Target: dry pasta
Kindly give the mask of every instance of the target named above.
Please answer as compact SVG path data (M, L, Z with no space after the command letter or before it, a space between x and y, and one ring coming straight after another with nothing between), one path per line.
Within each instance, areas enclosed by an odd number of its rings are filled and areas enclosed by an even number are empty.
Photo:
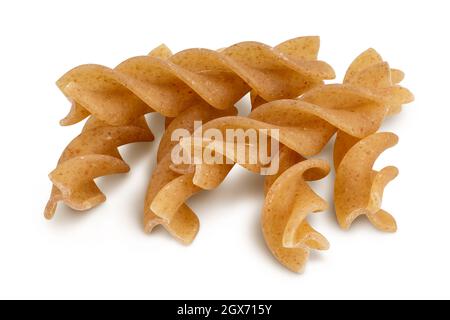
M268 103L259 107L252 112L249 117L225 117L213 120L204 125L201 129L215 128L221 130L232 128L249 129L279 129L279 138L281 144L302 156L308 157L318 154L323 148L337 129L361 138L376 132L384 119L387 109L383 99L367 92L341 85L330 85L311 90L302 97L303 100L316 101L326 106L316 105L300 100L280 100ZM195 230L190 230L189 235L195 235L198 229L198 220L195 215L184 203L188 197L200 190L196 187L207 190L216 188L226 177L232 166L227 164L211 165L203 164L195 166L190 172L176 171L171 165L170 154L167 154L157 167L150 182L145 206L144 223L148 232L156 225L163 224L166 229L177 238L187 243L191 242L194 238L184 239L182 234L171 228L171 223L178 226L182 224L181 220L186 220L186 212L189 211L190 221L189 226L195 226ZM259 166L242 165L255 172L259 172ZM183 213L179 212L182 207Z
M272 53L268 53L268 47L257 43L242 43L229 48L220 50L220 54L228 56L228 62L237 69L232 69L250 84L246 92L251 88L255 93L257 89L268 99L286 98L298 96L311 88L322 84L324 79L334 77L334 71L322 62L316 63L320 44L319 37L300 37L285 42L272 49ZM187 129L191 134L194 130L194 121L200 120L204 122L226 115L232 115L236 113L235 108L227 108L227 113L215 111L208 105L203 102L199 102L192 107L185 108L176 118L166 122L166 129L160 144L157 157L159 165L153 174L148 190L145 204L146 212L144 219L145 230L149 232L157 225L161 224L165 225L167 230L175 237L186 243L190 243L194 238L198 230L199 224L197 217L186 205L180 205L179 209L183 223L171 223L165 224L164 220L154 215L149 208L152 201L161 188L170 183L177 175L169 159L169 153L178 142L171 141L171 136L173 131L180 128ZM281 68L272 64L282 56L287 57L293 62L303 64L305 68L312 71L322 69L314 77L306 76L303 70L303 77L299 78L297 89L289 89L282 83L287 79L291 79L288 87L292 84L292 69L286 73L285 65ZM235 103L243 95L236 95ZM290 63L294 70L301 71ZM211 99L203 99L211 104ZM274 78L272 77L275 73L279 74ZM229 58L236 59L233 63ZM218 109L223 108L213 104ZM247 69L252 66L255 70ZM274 59L274 55L279 57ZM243 63L240 68L239 63Z
M86 124L82 133L71 142L64 151L55 170L49 176L53 184L51 195L45 210L45 217L50 219L54 216L58 202L62 201L73 209L81 211L88 210L105 201L105 197L94 183L93 179L105 175L128 172L129 168L123 161L117 149L118 146L135 142L153 141L153 135L150 131L144 118L139 118L134 125L119 127L111 127L92 117Z
M335 208L338 221L342 228L348 229L353 221L360 215L366 215L373 225L380 230L388 232L394 232L398 229L395 219L388 213L380 209L384 187L399 174L396 167L387 167L379 172L373 171L371 167L376 158L385 148L390 147L397 143L397 137L392 133L378 134L362 139L349 135L344 132L338 131L334 147L334 166L337 173L335 187ZM369 49L356 58L347 71L344 83L352 85L360 85L371 91L385 95L396 91L396 98L389 102L388 115L398 114L402 109L402 105L413 101L414 97L408 90L397 85L404 79L404 74L401 70L390 69L388 65L375 50Z
M384 62L380 54L373 49L369 49L356 58L350 66L347 71L344 81L345 84L355 85L364 87L373 92L382 95L396 97L389 104L389 114L395 114L400 112L403 104L406 104L411 102L415 99L410 91L398 85L404 78L404 73L397 69L391 69L388 64L389 63Z
M128 91L116 81L114 79L115 76L114 71L102 66L96 65L82 65L71 70L61 77L57 82L57 86L66 96L72 104L71 108L67 116L59 122L61 125L66 126L75 124L92 115L96 118L111 125L125 125L131 123L135 119L146 113L148 107L140 101L132 92ZM148 56L149 58L165 60L172 55L171 51L163 44L150 52Z
M146 214L144 216L144 224L146 232L151 232L155 226L162 224L176 238L185 243L191 243L199 229L199 222L197 217L188 206L183 204L178 208L179 218L177 221L167 223L149 211L150 206L155 196L161 189L179 176L179 174L171 169L171 151L173 144L170 138L172 132L176 129L183 128L191 132L194 130L193 123L196 120L208 121L223 116L236 114L237 109L233 108L225 110L219 110L202 104L189 108L181 113L177 118L172 121L166 130L169 134L165 135L161 141L158 153L158 164L152 175L145 201Z
M66 147L56 167L49 176L53 186L44 216L50 220L54 215L59 201L78 211L88 210L107 200L94 181L97 177L128 172L130 168L123 160L117 148L130 143L154 140L145 118L146 113L157 112L166 117L165 129L157 152L157 164L148 186L144 207L144 228L148 233L160 224L175 238L186 244L192 243L199 231L200 220L187 203L194 194L219 187L237 163L252 172L261 174L274 158L268 160L259 153L250 163L252 147L261 146L264 138L276 139L280 149L269 146L271 156L277 156L279 170L265 176L265 200L261 220L262 231L268 248L276 259L289 270L300 273L304 270L311 250L328 250L330 245L327 239L309 224L307 216L326 210L329 204L312 190L308 182L320 180L329 175L330 167L327 161L312 158L320 153L335 135L333 158L336 175L334 187L334 207L339 225L347 230L358 216L365 215L378 230L395 233L397 224L393 216L381 208L384 189L398 174L398 168L389 166L377 171L373 169L374 163L383 151L397 144L398 136L388 132L377 133L386 117L398 114L404 105L414 100L413 93L400 85L404 78L404 72L392 68L373 48L363 52L351 63L341 84L324 84L325 80L335 79L334 71L328 64L318 59L320 42L318 37L298 37L272 47L256 42L242 42L220 50L190 49L174 54L163 44L147 55L128 59L113 69L98 65L83 65L73 69L58 80L57 85L72 103L70 113L61 121L61 125L72 125L88 118L81 134ZM249 129L261 134L255 142L218 139L202 134L211 130L224 137L228 130L244 132ZM252 110L248 117L237 116L235 104L249 92ZM211 163L195 162L195 156L207 152L222 161ZM189 162L175 163L174 156L177 152L188 153ZM242 146L245 160L239 157L237 151ZM184 136L181 140L172 139L182 131ZM201 121L202 126L196 127L195 121Z
M394 232L398 229L395 219L387 212L381 209L384 187L398 175L398 169L391 166L386 167L379 171L372 170L374 162L384 150L397 144L398 138L394 133L376 133L359 141L352 146L348 145L349 149L339 163L336 178L334 191L335 197L335 209L338 221L342 228L348 229L356 218L365 214L372 224L381 231L390 232Z
M122 126L113 126L103 119L94 116L77 101L72 99L72 107L68 115L61 121L61 125L71 125L89 117L84 126L82 133L71 142L65 149L58 162L57 168L50 173L49 177L53 184L50 198L43 213L47 219L52 219L56 211L58 202L62 201L71 208L80 211L88 210L105 201L106 197L98 188L93 180L95 178L111 174L129 172L129 167L123 161L117 149L118 146L133 142L152 141L154 137L148 126L144 116L138 117ZM77 73L70 75L70 72L58 81L57 85L62 89L84 79L77 77ZM164 59L172 54L166 46L160 46L151 51L149 56Z
M79 122L90 114L112 125L124 125L149 112L156 111L168 117L175 117L192 105L207 104L221 110L230 108L248 92L253 89L266 100L270 101L282 98L294 98L309 88L321 84L323 80L334 78L334 71L327 63L315 60L319 46L319 39L315 37L303 37L289 40L273 48L258 42L243 42L219 51L203 49L189 49L173 55L164 46L155 51L151 55L131 58L113 69L98 65L82 65L68 72L57 83L62 92L73 102L72 110L61 124L67 125Z
M328 206L327 202L321 198L308 186L304 176L308 171L318 179L325 177L330 171L328 163L322 160L306 160L292 166L281 174L270 187L266 196L262 219L262 228L265 240L270 250L280 263L295 272L302 272L306 264L310 250L325 250L329 249L329 243L325 237L311 227L307 220L307 215L326 210Z
M382 62L351 75L353 70L360 68L362 59L374 51L370 50L354 61L345 79L357 79L347 81L341 85L327 85L314 88L308 91L297 100L281 100L257 106L248 118L236 117L226 117L213 120L205 125L202 129L214 128L221 130L232 128L280 129L280 141L283 146L281 154L281 171L275 176L266 178L266 200L273 205L274 193L271 188L278 181L284 181L282 171L291 172L289 168L299 168L305 164L304 157L313 156L320 152L333 135L338 131L338 142L343 135L355 141L369 137L377 131L386 116L413 99L409 91L396 85L404 77L400 71L390 69L387 63ZM153 226L161 223L178 238L183 240L183 235L177 233L171 226L181 227L188 211L190 220L196 224L189 224L191 237L185 243L190 243L198 230L198 219L185 203L192 195L202 190L214 189L223 181L231 169L233 165L198 165L176 172L177 168L170 165L169 156L164 161L166 168L155 175L172 170L170 178L153 189L152 196L147 198L145 210L145 223ZM325 238L305 224L303 228L281 227L272 219L263 219L264 230L269 247L280 262L293 271L302 271L310 249L327 249L328 244ZM375 175L373 193L379 195L383 188L396 174L396 169L389 167ZM302 214L326 209L326 205L309 192L303 192L310 196L310 201L301 201ZM370 217L379 228L388 229L388 214L378 208ZM299 230L295 236L307 239L309 234L316 236L317 243L313 244L297 242L298 247L293 248L295 242L292 230ZM309 173L300 185L307 187L305 180L315 180L321 178L320 174ZM293 213L287 208L284 212L280 208L278 218L283 213L284 219ZM261 168L241 164L252 171L256 171ZM263 100L254 93L253 103ZM269 230L275 231L276 225L280 229L271 236ZM203 141L202 149L206 147L211 141ZM380 204L373 200L371 210ZM265 206L264 217L270 217ZM301 218L295 221L305 222ZM286 193L291 189L285 187ZM340 150L345 154L348 150ZM292 203L284 201L280 203Z

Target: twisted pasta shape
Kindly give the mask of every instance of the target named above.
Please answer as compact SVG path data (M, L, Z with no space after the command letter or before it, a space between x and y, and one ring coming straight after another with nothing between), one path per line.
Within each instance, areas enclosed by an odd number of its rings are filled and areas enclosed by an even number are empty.
M203 126L202 130L215 129L223 132L227 129L279 129L279 140L282 145L280 153L280 169L277 175L265 177L266 199L262 220L263 232L268 246L276 258L291 271L301 272L304 268L311 249L326 250L329 246L328 241L308 224L306 217L309 213L326 210L328 204L311 190L305 181L319 180L328 174L329 168L325 161L304 159L320 152L334 134L338 133L335 151L336 168L344 155L348 171L338 171L339 181L336 185L336 205L342 207L336 212L342 226L349 225L357 215L365 214L377 228L387 231L395 231L395 219L380 208L383 189L397 174L397 168L388 167L378 172L366 170L367 164L352 172L351 168L359 164L347 159L360 159L365 152L377 153L375 149L358 152L347 151L358 141L368 141L372 139L386 116L398 112L403 104L413 100L413 96L408 90L397 85L403 78L403 73L388 66L374 50L368 50L357 58L350 67L343 85L327 85L313 88L296 100L281 100L268 103L253 89L252 100L254 109L248 118L230 117L215 119ZM182 167L172 165L167 152L156 175L163 178L156 184L151 183L145 206L145 225L150 226L149 231L157 224L161 224L176 237L187 243L191 242L198 231L199 219L185 203L191 196L200 191L214 189L220 185L232 168L232 164L211 165L203 164ZM261 169L260 165L239 164L256 173ZM202 139L201 149L208 148L212 140ZM346 184L353 179L356 181L349 192ZM392 142L392 136L386 136L384 143ZM351 204L357 209L352 210L345 206ZM356 199L350 199L353 191ZM237 158L231 158L236 164Z
M168 125L166 132L161 141L158 153L158 163L156 169L153 171L151 181L148 188L145 203L145 208L150 208L152 200L162 188L181 175L172 170L171 151L173 147L173 143L170 139L171 135L174 130L182 128L191 133L194 131L194 121L199 121L206 122L221 117L235 115L238 111L234 108L230 108L226 110L219 110L204 104L199 104L185 110ZM179 215L177 220L166 224L164 220L149 212L144 217L144 226L146 232L151 232L156 225L165 225L167 230L176 238L185 243L189 243L193 241L199 229L199 222L197 217L187 205L180 204L178 211ZM197 191L193 190L192 194Z
M205 49L189 49L171 56L169 50L164 47L159 48L150 55L132 58L113 69L98 65L82 65L68 72L57 83L62 92L73 102L71 112L60 124L67 125L79 122L90 114L111 125L118 126L126 125L145 114L154 110L167 117L175 117L192 105L207 104L221 110L230 108L248 92L252 89L269 101L281 98L294 98L310 88L322 83L324 79L334 79L334 71L327 63L316 60L319 44L319 37L303 37L289 40L273 48L258 42L243 42L219 51L213 51Z
M396 69L390 69L389 66L374 49L369 49L357 57L349 67L345 76L344 83L348 85L354 85L362 87L371 92L393 97L386 102L388 106L388 115L393 115L398 113L402 110L402 106L413 101L414 97L410 91L398 85L404 78L404 73ZM353 145L357 143L359 139L338 131L334 149L334 164L336 171L345 154Z
M112 174L129 172L129 167L123 160L116 147L129 143L143 141L152 141L154 138L143 116L138 117L122 126L114 126L100 118L90 115L89 111L80 105L78 101L71 99L73 101L71 110L65 119L61 121L62 126L76 123L88 117L81 134L72 141L66 148L60 158L56 169L50 173L49 177L53 184L50 198L44 211L44 216L48 219L52 219L56 211L58 202L62 201L71 208L81 211L90 209L105 201L106 197L98 188L93 180L98 177ZM56 84L61 88L73 86L85 78L87 74L79 73L76 69L62 78ZM148 56L163 59L167 58L172 54L166 46L160 46L150 52ZM120 117L122 114L114 115L113 109L111 115ZM94 83L93 91L97 87Z
M387 167L379 172L372 170L373 162L383 150L396 144L398 139L394 134L382 133L363 139L349 135L344 132L338 131L334 147L334 166L337 173L335 188L336 199L335 204L338 221L342 228L348 229L357 216L366 215L375 227L386 232L394 232L398 229L395 220L391 215L380 208L384 187L399 174L396 167ZM388 115L398 114L402 109L402 105L414 101L414 96L408 90L398 85L404 78L403 72L395 69L390 69L388 65L375 50L369 49L356 58L347 71L344 83L361 86L372 92L383 94L396 92L396 97L388 105ZM361 156L366 153L371 155L365 158L365 162L356 162L355 157ZM354 187L356 182L359 187ZM344 164L342 168L340 163Z
M285 171L270 185L265 201L262 218L262 228L265 240L270 250L280 263L295 272L303 272L311 249L320 250L327 250L330 246L325 237L312 228L307 220L307 216L311 213L327 210L328 204L314 192L306 182L305 175L308 171L314 175L316 181L328 175L330 168L326 161L318 160L305 160L291 167Z
M102 176L119 173L129 172L129 167L122 159L116 147L134 142L153 141L153 136L148 127L145 118L141 117L134 124L120 127L112 127L95 118L90 118L84 127L83 132L68 145L61 156L56 169L50 173L49 177L53 184L52 192L44 213L46 218L50 219L54 216L58 202L62 201L71 208L81 211L90 209L105 201L105 198L92 179Z
M129 167L123 160L117 148L128 143L154 140L144 115L155 111L166 117L166 129L158 149L157 164L148 187L144 211L144 225L147 233L160 224L179 241L191 243L200 229L199 218L185 203L196 193L217 188L226 178L234 165L238 164L258 174L268 164L259 157L255 164L241 163L236 153L214 150L218 156L228 160L223 164L172 164L172 153L179 149L190 152L210 150L214 144L230 145L236 150L240 142L218 141L210 138L198 137L196 133L213 129L224 135L228 129L240 130L255 129L278 141L282 145L278 153L280 163L279 172L265 178L265 200L262 218L262 229L267 246L278 261L292 271L303 272L311 250L328 250L328 240L308 223L307 215L327 209L327 203L312 190L306 181L317 181L328 175L330 168L326 161L306 159L320 153L333 136L337 134L334 149L334 162L336 177L334 192L337 221L346 230L358 216L365 215L375 227L390 233L398 229L395 219L381 207L384 189L398 174L397 168L389 166L379 171L372 170L374 162L384 150L395 145L399 139L392 133L376 133L386 117L400 112L403 105L415 100L412 93L399 85L405 76L402 71L391 68L374 49L369 49L357 57L348 68L342 84L324 85L324 80L335 78L334 70L326 63L318 60L319 37L301 37L286 41L273 48L259 42L242 42L221 50L190 49L174 54L163 44L148 55L131 58L112 69L99 65L83 65L71 70L58 80L57 85L72 103L70 113L61 121L61 125L71 125L88 118L81 134L72 141L63 152L56 168L49 176L54 185L44 215L50 220L54 215L59 201L76 210L88 210L107 199L93 180L99 176L129 172ZM237 116L236 103L250 91L252 110L248 118ZM178 143L171 139L176 129L184 129L189 135ZM194 120L206 123L200 128L194 128ZM251 145L245 145L245 153L249 155Z
M83 120L92 114L95 118L111 125L125 125L132 122L131 118L138 118L131 112L144 114L147 109L131 92L127 92L115 81L113 76L109 76L110 70L106 67L95 65L82 65L71 70L61 77L56 83L58 87L72 103L71 109L66 117L60 121L61 125L66 126L75 124ZM148 56L157 59L166 60L172 55L171 50L164 45L161 45L150 52ZM110 102L115 102L122 99L122 105Z
M283 68L271 66L268 70L269 60L274 60L272 54L268 54L268 47L257 43L241 43L230 48L220 50L220 53L231 56L232 55L247 66L237 74L242 74L244 79L248 79L253 88L260 88L265 96L269 99L274 99L278 97L284 97L297 96L312 87L323 83L322 79L309 82L303 82L295 91L282 89L287 87L283 84L284 78L292 80L292 71L286 72ZM177 176L172 167L168 154L177 143L171 140L172 133L177 129L183 128L193 134L194 128L194 121L200 120L204 122L223 116L236 114L235 108L226 108L227 112L219 112L200 100L194 107L188 107L174 119L170 119L160 144L158 152L158 166L152 177L152 181L149 185L145 208L149 208L152 200L160 190L164 186ZM272 49L278 57L283 54L287 56L293 61L304 62L317 60L319 45L319 37L306 37L289 40ZM181 203L179 207L180 217L179 223L169 223L165 226L175 237L186 243L190 243L194 239L199 227L198 217L186 206ZM163 220L151 213L145 216L144 221L145 228L148 233L158 224L165 224ZM245 92L243 90L232 102L234 103L251 88L248 87ZM334 73L331 68L325 66L324 70L329 68L329 77L334 77ZM221 107L211 103L211 99L204 100L216 107L215 109L220 109ZM270 96L271 89L275 87L276 95ZM237 69L241 69L238 64L233 64ZM195 61L190 61L191 65ZM322 78L327 78L323 74ZM251 67L255 68L252 72Z
M413 94L407 89L398 85L404 78L404 73L400 70L390 68L388 63L384 61L380 54L375 49L368 49L361 54L352 62L347 71L344 79L343 84L360 88L376 95L381 96L386 98L386 102L389 106L389 115L393 115L398 113L402 110L402 105L412 102L414 98ZM267 102L254 91L252 91L251 99L253 109Z
M195 129L195 121L199 121L202 123L206 123L214 119L227 116L233 116L237 114L237 109L233 107L223 110L216 109L206 104L198 104L186 109L175 118L171 119L170 123L166 123L166 128L159 144L157 156L157 162L161 161L166 154L171 152L173 148L177 143L176 141L172 141L172 135L176 129L183 129L192 134Z
M374 163L381 153L388 148L392 147L398 143L398 137L392 133L376 133L365 138L359 141L355 141L355 145L347 145L348 150L339 150L340 154L345 154L339 163L336 178L334 191L336 216L340 225L343 229L349 229L353 221L360 215L365 215L376 228L382 231L389 232L394 232L398 229L394 218L387 212L381 209L384 187L398 175L398 169L391 166L386 167L379 171L376 171L372 169Z
M313 156L320 152L337 129L361 138L377 131L387 113L387 107L384 99L357 88L341 85L328 85L309 91L299 100L282 100L271 102L261 106L253 111L248 118L242 117L225 117L213 120L205 124L201 129L205 130L212 128L223 131L230 128L239 129L279 129L279 140L281 144L302 156ZM150 183L145 205L144 223L148 232L156 225L161 224L172 234L177 238L187 243L191 242L198 230L198 218L185 204L186 199L202 189L207 190L215 188L224 180L233 165L212 165L202 164L188 169L178 170L171 165L170 154L166 154L157 167ZM260 167L241 164L252 171L259 172ZM173 228L173 225L186 227L181 233L179 229ZM321 104L313 104L306 101L313 101ZM205 140L205 146L210 142ZM186 238L187 233L190 237Z
M404 78L404 73L400 70L390 68L388 63L384 61L380 54L375 49L368 49L356 58L347 70L344 80L344 84L348 84L363 87L376 94L395 97L396 98L389 102L389 115L393 115L398 113L402 110L402 105L412 102L414 98L413 94L405 88L398 85Z

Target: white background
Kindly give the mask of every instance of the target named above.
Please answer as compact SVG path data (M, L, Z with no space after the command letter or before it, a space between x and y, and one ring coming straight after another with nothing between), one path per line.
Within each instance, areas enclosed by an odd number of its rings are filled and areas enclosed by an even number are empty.
M222 1L0 1L0 79L1 129L0 298L130 298L149 299L244 298L249 299L382 298L450 298L450 261L448 244L450 240L449 179L449 36L448 1ZM380 233L362 218L349 232L339 230L331 210L312 218L312 224L330 240L330 251L314 253L303 275L293 274L279 265L266 249L259 226L259 218L263 203L262 179L237 167L220 189L197 196L190 204L201 218L201 230L194 243L188 248L176 242L162 229L148 236L142 231L141 216L146 186L154 164L157 142L124 147L120 150L132 168L131 174L100 179L99 184L109 199L106 203L84 215L77 214L61 205L54 220L48 223L41 215L52 185L47 178L65 145L81 130L81 125L62 128L57 123L69 110L69 104L53 83L73 66L86 63L98 63L113 67L126 58L145 54L164 41L174 52L191 47L219 48L247 40L256 40L272 45L300 35L320 35L322 40L320 58L335 67L338 82L342 80L346 68L357 55L369 47L375 47L391 65L407 72L404 85L415 93L416 101L406 107L401 115L388 120L383 129L396 132L400 137L399 145L385 153L376 164L376 169L389 164L398 166L401 174L386 190L384 208L396 217L400 230L394 235ZM333 182L331 177L314 184L316 192L330 200ZM161 117L152 115L148 120L159 138L162 130ZM244 114L249 105L246 100L240 104Z

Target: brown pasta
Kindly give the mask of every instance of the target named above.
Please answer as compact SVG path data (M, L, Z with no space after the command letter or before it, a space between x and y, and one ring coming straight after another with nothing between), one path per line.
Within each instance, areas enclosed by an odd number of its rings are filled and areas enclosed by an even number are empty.
M400 112L403 105L412 102L414 98L413 94L408 90L398 85L404 78L404 73L399 70L390 68L387 62L384 62L381 56L373 49L369 49L355 59L348 69L344 80L344 84L360 86L366 88L376 94L393 98L389 103L389 114L392 115Z
M255 43L242 43L229 48L219 50L220 54L228 57L227 61L232 64L230 68L250 84L245 91L235 97L233 104L251 88L258 88L267 99L285 98L297 96L310 88L322 84L324 79L334 77L334 71L324 63L316 61L320 44L318 37L302 37L287 41L273 48L270 54L267 46ZM170 160L170 151L178 143L170 140L173 131L180 128L186 129L192 134L194 130L194 121L200 120L204 123L210 120L228 115L234 115L237 111L233 108L227 108L225 113L215 110L204 102L200 101L181 112L177 117L166 122L166 130L162 138L158 152L158 166L152 176L145 203L144 227L148 233L157 225L163 224L173 236L186 243L190 243L198 232L199 224L197 217L186 205L180 205L179 210L181 214L179 223L165 223L163 219L158 218L150 209L150 205L157 193L167 184L171 186L171 180L184 173L182 169L172 167ZM281 56L283 60L290 59L289 67L291 71L272 63L278 60ZM302 77L295 76L296 80L292 82L294 75L291 70L301 71ZM305 70L317 72L315 76L305 75ZM203 99L218 109L224 108L211 103L211 99ZM298 69L294 64L303 65L304 69ZM289 85L282 84L288 79ZM197 63L195 58L189 63ZM291 87L295 83L296 88Z
M303 96L301 100L281 100L265 104L254 110L248 118L242 117L225 117L213 120L203 126L202 130L213 128L223 130L231 128L276 129L280 130L280 143L300 155L308 157L318 154L338 129L361 138L376 132L381 124L387 111L384 100L365 91L341 85L330 85L311 90ZM157 167L151 180L145 206L144 223L148 232L156 225L162 224L177 238L188 244L193 238L185 239L169 226L173 223L178 226L185 217L185 213L188 209L184 203L187 198L201 189L209 190L217 187L225 178L233 165L208 165L204 164L191 167L189 172L183 171L171 170L170 154L167 154ZM189 235L196 234L198 227L198 220L190 210L190 221L196 221L195 230L190 230ZM253 172L259 172L260 167L243 165ZM325 106L311 104L302 100L316 101L321 103ZM179 212L178 208L183 208L183 213ZM187 227L194 226L190 222Z
M239 164L251 172L261 174L270 163L259 152L254 162L247 162L251 155L251 148L262 144L262 139L269 137L278 141L281 148L269 147L271 156L277 156L278 170L265 177L265 199L261 222L263 235L269 250L282 265L294 272L303 272L311 250L328 250L330 245L327 239L309 224L307 216L326 210L329 204L313 191L308 182L320 180L329 175L330 167L326 161L311 158L318 155L335 134L333 161L336 172L334 191L334 206L339 225L347 230L358 216L365 215L378 230L395 233L397 224L393 216L381 208L384 189L398 174L398 168L389 166L377 171L373 169L374 163L383 151L397 144L398 138L395 134L386 132L377 133L386 117L398 114L404 105L414 100L413 93L400 85L404 78L404 72L391 68L373 48L363 52L349 66L342 84L324 84L325 80L335 79L334 71L328 64L318 59L319 37L299 37L272 47L256 42L243 42L216 51L205 49L190 49L174 54L163 44L148 55L128 59L113 69L98 65L82 65L68 72L56 84L72 103L70 113L61 121L61 125L71 125L88 118L81 134L66 147L56 167L49 175L53 188L44 215L50 220L54 215L59 201L76 210L85 211L102 203L106 198L93 180L99 176L129 172L129 167L123 160L117 148L122 145L154 140L145 118L146 113L157 112L166 117L165 130L158 149L157 164L148 186L144 207L144 228L148 233L160 224L175 238L188 245L197 235L200 223L196 214L186 203L194 195L204 190L212 190L220 186L235 165ZM251 130L262 134L253 142L209 138L202 133L214 129L222 138L230 128L233 132ZM253 110L248 117L237 116L235 104L249 92ZM196 154L207 151L222 161L217 163L193 162ZM190 162L175 162L173 155L180 151L188 153ZM245 162L240 159L236 150L244 148ZM181 128L184 136L180 141L173 140ZM196 127L195 121L201 121L202 127Z
M319 46L319 39L315 37L303 37L287 41L274 48L255 42L243 42L219 51L213 51L205 49L190 49L171 56L169 51L163 46L148 56L131 58L113 69L97 65L84 65L71 70L58 81L59 88L73 103L72 110L62 122L63 126L79 122L90 114L111 125L119 126L128 124L147 113L156 111L168 117L175 117L192 105L207 104L221 110L230 108L249 91L254 88L263 98L270 101L282 98L294 98L306 90L319 84L325 79L334 79L334 71L327 63L315 60Z
M45 217L50 219L54 216L58 202L62 201L73 209L81 211L88 210L105 201L105 197L93 182L94 178L111 174L129 172L129 167L123 161L117 149L121 145L137 142L152 141L154 136L150 131L144 118L138 119L135 124L121 127L111 127L92 117L86 124L82 133L69 144L61 156L57 167L49 176L53 184L51 195L45 210Z
M385 186L399 174L396 167L388 167L378 172L372 170L371 166L378 156L384 149L397 143L397 137L393 134L377 134L362 140L357 137L352 136L340 131L337 135L334 148L334 165L337 173L335 189L335 204L338 221L342 228L348 229L353 221L360 215L366 215L375 227L382 231L394 232L398 229L394 218L388 213L381 209L381 202ZM369 49L356 58L347 71L344 82L351 85L360 85L373 92L385 95L396 92L394 99L388 103L388 114L393 115L400 112L403 104L409 103L414 100L412 93L398 85L404 79L404 74L401 70L390 69L388 65L375 50ZM343 159L346 159L342 168ZM356 182L359 186L354 188Z
M390 166L378 171L372 169L374 162L384 150L397 144L398 138L394 133L377 133L363 139L352 146L348 145L349 149L339 163L336 178L334 191L335 197L335 208L338 221L341 227L345 229L349 229L353 221L358 217L365 214L372 224L379 230L387 232L394 232L398 229L394 218L387 212L381 209L384 187L398 175L398 169Z
M237 109L233 108L225 110L219 110L203 104L191 107L184 111L170 123L166 130L166 134L161 141L158 153L158 163L156 168L152 174L151 181L148 188L145 203L144 227L146 232L151 232L156 225L163 225L176 238L185 243L189 243L193 241L199 229L199 222L197 217L187 205L181 204L178 209L179 216L176 221L166 223L164 220L158 217L151 212L150 207L151 203L158 192L165 186L181 175L172 170L171 151L173 147L173 143L170 139L173 130L183 128L192 133L194 129L193 122L197 120L206 121L225 116L236 114Z
M280 262L293 271L303 270L310 249L328 249L328 241L316 232L303 220L307 213L326 209L325 203L312 195L309 187L302 192L309 200L303 199L301 209L297 216L288 208L297 198L291 194L291 189L296 190L293 183L290 190L283 182L285 193L290 195L290 200L279 201L283 204L289 204L285 211L281 206L276 210L278 219L268 219L267 202L276 207L273 203L276 194L281 200L285 196L280 192L271 192L271 187L279 181L289 181L282 172L305 166L310 162L303 159L318 154L334 134L338 131L337 146L341 145L340 138L345 136L348 142L369 139L379 128L387 115L400 108L402 104L412 101L413 97L408 90L397 85L403 78L403 73L390 69L387 63L381 62L364 67L366 61L376 61L369 57L378 57L373 50L369 50L356 59L349 69L344 84L319 86L308 91L297 100L282 100L258 105L263 99L253 91L252 102L256 108L248 118L236 117L219 118L204 125L202 129L214 128L222 131L231 128L280 129L281 157L281 171L275 176L266 178L266 206L263 221L264 231L269 247ZM178 168L171 165L168 156L165 160L166 170L172 169L172 176L153 190L159 189L158 194L153 193L146 201L145 223L154 225L161 223L180 239L170 225L182 226L185 210L189 211L190 220L196 222L189 235L195 235L198 230L198 218L185 204L186 200L199 191L214 189L224 180L233 165L200 165ZM394 228L389 219L390 215L379 209L380 203L375 199L370 202L368 209L376 211L369 214L371 221L378 227L387 231ZM397 173L395 168L389 167L378 173L374 173L372 195L381 195L384 187ZM300 184L306 189L306 181L319 179L324 176L316 172L309 172L303 176L303 171L300 175L304 178ZM302 228L288 224L285 219L294 214L294 220L301 224ZM256 173L261 167L241 164ZM293 239L308 239L308 234L315 240L300 242ZM210 141L203 141L202 148L206 148ZM340 152L344 155L349 151L342 148Z
M70 125L89 117L84 126L82 133L67 146L59 160L57 168L48 176L53 184L50 198L43 213L47 219L52 219L56 211L58 202L62 201L71 208L80 211L88 210L107 200L105 196L94 183L93 179L105 175L129 172L129 167L123 161L117 149L119 146L133 142L152 141L154 137L148 126L144 116L139 117L122 126L114 126L100 118L93 116L76 101L72 99L73 103L71 110L65 119L61 121L61 125ZM84 79L77 77L77 72L71 75L67 74L56 83L60 88L64 88ZM160 46L151 51L149 56L164 59L172 54L166 46ZM107 111L113 114L117 110ZM88 90L95 89L95 85ZM113 116L122 116L118 114Z
M140 101L132 92L128 91L114 79L115 76L114 71L102 66L96 65L83 65L73 69L64 75L57 81L57 85L60 89L72 103L71 109L66 117L60 121L61 125L66 126L75 124L92 115L96 118L110 125L127 125L146 113L148 107ZM164 45L161 45L150 52L148 57L156 59L166 60L172 55L171 50ZM110 103L117 100L121 100L116 103Z
M262 229L267 244L270 250L280 263L294 272L303 272L311 249L318 250L326 250L330 247L326 238L311 227L307 220L307 215L326 210L328 206L327 202L314 193L305 180L305 174L314 175L317 180L326 176L330 170L328 162L320 160L306 160L290 167L279 176L270 187L266 196L262 219Z

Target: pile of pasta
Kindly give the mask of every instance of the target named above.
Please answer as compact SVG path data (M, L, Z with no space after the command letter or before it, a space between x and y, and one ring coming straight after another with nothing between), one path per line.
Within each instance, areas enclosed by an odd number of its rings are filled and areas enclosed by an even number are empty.
M265 201L262 214L262 231L268 247L279 262L292 271L303 272L310 250L328 250L328 240L308 223L308 215L327 210L329 204L312 190L308 182L322 179L330 173L330 162L315 158L335 136L333 160L336 177L334 187L334 205L338 223L347 230L358 216L365 215L377 229L387 232L397 231L396 220L381 208L383 192L387 184L397 176L398 170L391 166L375 171L372 166L383 151L395 145L399 139L394 133L378 132L385 118L399 113L403 105L414 101L411 92L399 85L405 76L402 71L391 68L374 49L369 49L356 58L350 66L342 83L324 84L336 77L332 67L318 59L320 41L318 37L298 37L272 47L256 42L242 42L221 50L191 49L174 54L163 44L147 55L128 59L113 69L98 65L82 65L68 72L56 84L72 104L70 112L60 123L65 126L87 120L81 133L65 149L56 167L49 176L53 186L45 212L47 219L53 218L59 201L78 211L86 211L107 200L94 181L98 177L130 171L117 148L128 143L153 141L153 135L146 121L145 114L156 112L166 117L166 128L158 148L157 163L148 186L144 207L143 222L147 233L160 224L175 238L186 244L192 243L199 230L200 223L196 213L185 203L196 193L217 188L227 177L235 164L240 165L257 174L261 174L262 164L241 163L233 155L223 154L229 161L219 164L176 164L171 161L172 150L189 140L171 141L172 132L185 128L195 138L199 130L215 129L224 132L228 129L266 129L269 135L276 128L280 134L276 137L280 144L278 173L265 177ZM237 116L235 104L247 94L251 96L252 110L248 117ZM202 138L196 148L207 149L211 141ZM203 127L195 128L194 121L202 121Z

